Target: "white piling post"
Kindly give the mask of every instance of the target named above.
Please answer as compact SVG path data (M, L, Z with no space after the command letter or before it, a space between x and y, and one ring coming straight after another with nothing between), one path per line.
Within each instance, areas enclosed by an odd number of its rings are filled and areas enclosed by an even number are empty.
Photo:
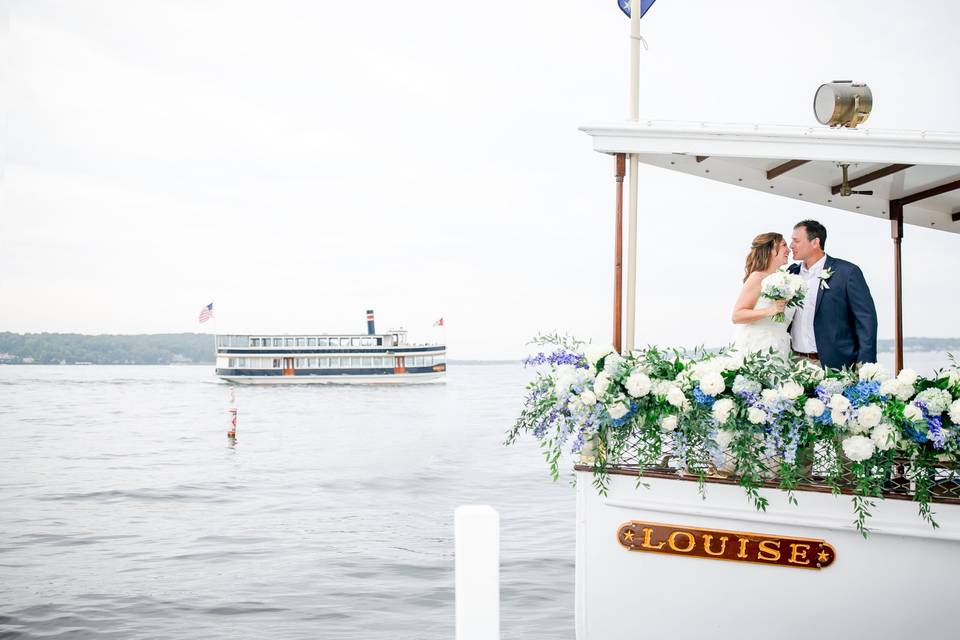
M499 548L499 513L490 506L460 506L455 511L455 594L456 640L500 640Z

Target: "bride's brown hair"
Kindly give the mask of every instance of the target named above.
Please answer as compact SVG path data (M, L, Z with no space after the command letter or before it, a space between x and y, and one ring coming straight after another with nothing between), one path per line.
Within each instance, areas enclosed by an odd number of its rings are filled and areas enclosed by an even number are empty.
M758 235L754 238L752 242L750 251L747 256L745 263L745 271L744 280L745 282L752 272L765 270L769 264L771 258L785 241L781 234L773 232L769 232Z

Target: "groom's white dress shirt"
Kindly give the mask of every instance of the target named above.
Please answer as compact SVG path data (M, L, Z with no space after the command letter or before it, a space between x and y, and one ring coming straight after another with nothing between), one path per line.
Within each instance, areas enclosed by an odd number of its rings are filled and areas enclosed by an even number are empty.
M817 349L814 328L814 322L819 282L819 276L824 267L826 256L825 255L808 269L803 262L800 266L800 275L806 284L807 292L802 309L798 309L794 317L791 330L792 340L792 348L796 351L803 353L816 353Z

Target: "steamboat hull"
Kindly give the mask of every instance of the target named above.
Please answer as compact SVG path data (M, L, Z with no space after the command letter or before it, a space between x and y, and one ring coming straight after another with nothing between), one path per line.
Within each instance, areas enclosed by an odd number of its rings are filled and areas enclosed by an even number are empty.
M636 476L613 475L607 496L598 495L588 471L577 471L576 624L577 639L731 637L749 640L851 637L877 638L938 637L953 626L956 574L960 564L960 504L933 504L938 530L918 517L916 502L891 499L877 500L867 524L872 533L866 540L854 528L851 496L797 491L799 506L789 504L786 493L773 489L760 489L770 502L766 512L757 512L739 486L707 483L705 501L695 481L646 477L638 488ZM758 560L756 547L745 545L744 560L694 556L703 549L684 551L694 539L683 534L675 536L673 553L663 531L714 530L711 547L716 554L722 535L736 546L739 534L754 534L780 540L781 563L790 552L789 539L820 539L830 546L829 566L816 569L816 546L811 553L801 545L793 566ZM652 529L650 539L635 538L652 550L636 550L622 541L625 523L667 524L670 529ZM639 534L645 526L633 524Z

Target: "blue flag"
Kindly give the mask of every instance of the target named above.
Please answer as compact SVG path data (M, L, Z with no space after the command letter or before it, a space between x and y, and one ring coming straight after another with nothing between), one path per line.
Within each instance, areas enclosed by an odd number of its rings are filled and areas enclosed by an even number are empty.
M623 13L629 17L631 16L631 8L632 0L618 0L618 4ZM655 0L641 0L640 5L640 17L642 18L655 2Z

